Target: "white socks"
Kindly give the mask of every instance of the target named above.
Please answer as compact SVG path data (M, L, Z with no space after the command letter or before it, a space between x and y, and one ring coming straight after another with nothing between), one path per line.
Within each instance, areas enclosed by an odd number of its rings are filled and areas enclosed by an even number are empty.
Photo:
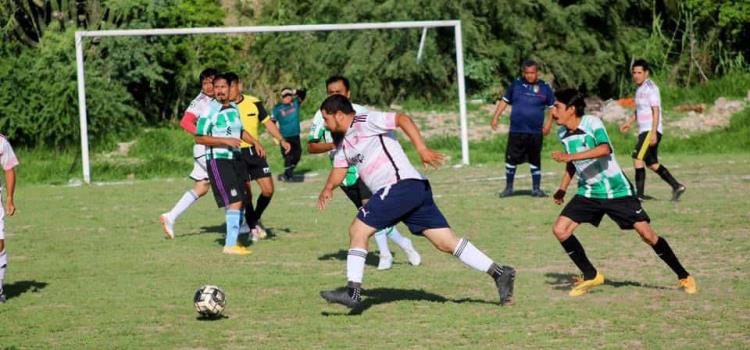
M200 197L192 190L188 190L183 195L173 208L166 214L171 221L173 222L196 201Z
M393 256L389 248L387 240L388 240L388 232L395 229L393 227L389 227L375 233L374 237L378 247L380 254L380 258L387 256Z
M3 287L3 283L7 266L7 256L5 248L0 254L0 292L2 291Z
M453 255L459 258L459 260L476 270L483 272L487 272L493 263L492 259L476 248L474 245L464 238L460 238L459 242L454 250Z
M365 265L365 262L367 254L367 250L359 248L352 248L348 251L347 260L347 281L357 283L362 283Z

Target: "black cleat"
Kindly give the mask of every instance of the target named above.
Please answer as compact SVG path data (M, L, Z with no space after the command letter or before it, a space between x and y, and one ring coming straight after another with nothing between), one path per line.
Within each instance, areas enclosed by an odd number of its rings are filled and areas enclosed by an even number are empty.
M533 191L532 189L531 196L534 197L538 197L542 198L544 197L548 197L548 196L543 190L539 189L534 189Z
M637 197L639 201L643 202L644 201L656 199L654 197L647 195L643 194L639 194Z
M511 302L513 294L514 286L514 281L516 272L514 268L509 266L502 266L503 273L495 278L496 287L497 287L500 299L500 304L505 305Z
M686 191L686 187L684 185L680 185L680 186L672 191L672 197L671 201L675 202L679 201L679 199L684 192Z
M355 308L361 304L361 299L359 290L357 290L350 288L343 288L339 289L330 291L321 291L320 296L328 302L331 303L337 303L345 306L351 309Z
M498 192L497 195L501 198L512 196L514 192L513 189L514 188L510 188L506 187L502 192Z

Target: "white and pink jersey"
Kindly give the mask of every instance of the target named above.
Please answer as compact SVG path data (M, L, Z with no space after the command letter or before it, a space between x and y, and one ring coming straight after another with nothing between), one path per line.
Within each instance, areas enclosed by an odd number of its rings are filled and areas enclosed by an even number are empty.
M342 141L334 152L333 165L337 168L346 168L353 164L357 169L359 176L373 193L387 186L392 185L401 180L408 179L425 179L425 177L412 166L393 132L396 128L396 113L388 113L376 111L368 111L364 113L355 115L353 122Z
M211 103L215 98L205 95L202 91L191 103L185 112L180 122L180 126L190 134L195 135L197 121L201 115L209 114Z
M635 95L636 115L640 133L646 132L651 130L653 119L652 107L659 107L659 117L657 130L659 133L663 133L662 126L662 116L660 94L659 89L653 81L647 78L638 88Z
M0 135L0 167L5 171L10 170L20 164L14 152L10 143L9 143L4 135ZM0 183L0 191L2 191L2 186Z

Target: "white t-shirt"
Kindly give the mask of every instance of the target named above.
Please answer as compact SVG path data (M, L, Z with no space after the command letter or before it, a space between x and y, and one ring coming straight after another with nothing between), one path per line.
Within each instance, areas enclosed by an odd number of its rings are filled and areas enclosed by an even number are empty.
M387 186L392 185L401 180L408 179L418 179L422 180L427 179L413 167L392 131L396 129L396 113L388 113L376 111L369 111L362 114L356 114L353 121L341 143L334 152L333 166L337 168L345 168L351 165L355 166L361 179L373 193Z
M3 135L0 135L0 167L5 171L10 170L20 164L13 150L11 145ZM0 194L3 189L2 183L0 183Z
M651 130L653 118L652 117L652 107L659 107L659 118L657 130L659 133L663 133L662 124L662 113L660 95L659 89L653 81L647 78L636 90L635 98L636 110L636 115L640 133L646 132Z

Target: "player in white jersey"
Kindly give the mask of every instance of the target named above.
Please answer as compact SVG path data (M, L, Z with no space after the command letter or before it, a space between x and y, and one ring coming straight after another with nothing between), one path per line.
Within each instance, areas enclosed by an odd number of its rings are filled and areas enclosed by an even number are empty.
M165 236L169 239L175 238L174 229L174 223L181 214L185 211L196 201L207 193L211 189L208 174L206 168L205 146L200 144L195 143L193 147L193 155L194 165L189 177L196 182L192 190L186 191L171 210L161 215L160 220ZM180 126L188 133L194 136L196 132L196 123L200 116L208 114L212 101L214 101L213 80L215 76L219 73L216 69L211 68L207 68L200 73L199 80L201 84L201 93L193 100L180 121Z
M389 238L403 249L410 264L416 266L421 263L421 257L409 239L402 236L395 227L388 227L375 233L375 239L379 249L379 257L378 270L386 270L392 268L393 256L388 245ZM326 127L321 113L318 109L313 117L308 142L308 152L312 154L329 152L332 158L334 154L335 145L330 132ZM359 178L356 167L351 166L340 187L357 209L361 208L373 195ZM326 90L328 96L338 94L350 98L350 91L348 78L341 76L333 76L326 80ZM352 104L356 114L360 115L367 112L367 108L357 104Z
M665 167L658 162L658 146L662 138L663 131L662 122L662 109L659 90L657 86L649 77L649 67L647 61L638 58L633 64L631 73L634 81L638 86L635 96L636 112L619 128L623 132L628 132L633 122L637 120L639 132L638 141L632 155L634 161L636 185L639 199L643 200L652 198L645 195L645 188L646 166L656 173L672 187L672 201L678 201L680 197L685 191L686 187L677 181Z
M19 163L15 155L11 145L3 135L0 135L0 165L5 173L6 199L5 205L0 205L0 303L5 303L6 299L3 289L3 284L8 261L7 254L5 250L5 244L4 219L6 212L8 216L13 216L16 210L14 202L15 184L16 177L15 168ZM0 187L0 198L3 191L2 185Z
M324 209L333 196L333 191L344 179L350 165L356 166L360 177L374 195L359 211L349 230L350 238L350 247L347 258L347 289L320 292L321 296L329 302L341 304L353 309L361 305L361 287L369 237L378 231L403 221L414 235L424 235L438 250L452 254L468 266L489 274L495 282L502 305L509 302L513 292L515 269L509 266L500 266L464 238L458 239L433 200L430 184L411 164L393 133L396 128L402 129L414 145L424 165L438 166L443 162L444 156L426 146L414 122L407 115L372 111L358 115L349 100L344 96L336 94L328 97L320 107L327 127L331 132L336 143L333 168L324 187L319 196L319 208Z

